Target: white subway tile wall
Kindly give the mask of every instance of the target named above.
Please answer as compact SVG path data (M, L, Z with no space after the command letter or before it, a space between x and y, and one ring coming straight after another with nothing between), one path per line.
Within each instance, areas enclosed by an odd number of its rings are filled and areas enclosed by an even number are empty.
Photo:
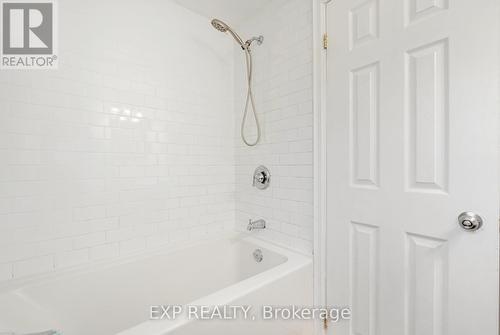
M247 37L263 34L264 42L261 46L253 45L254 67L254 91L263 134L261 143L255 147L250 148L243 145L238 133L236 151L236 212L238 229L245 230L249 219L266 219L269 229L251 232L261 238L309 253L312 253L313 229L313 138L312 79L312 1L296 0L274 0L270 5L253 18L237 28ZM236 128L239 129L246 90L244 54L239 50L235 55L235 96ZM254 169L260 165L265 165L270 169L272 176L271 186L263 191L252 187L252 177ZM255 136L255 124L250 113L246 130L252 140Z
M0 281L7 280L101 260L117 258L178 242L207 237L235 227L235 136L233 102L233 41L211 29L208 20L166 1L131 2L114 0L100 1L59 1L59 69L54 71L0 71ZM291 162L293 157L282 156Z

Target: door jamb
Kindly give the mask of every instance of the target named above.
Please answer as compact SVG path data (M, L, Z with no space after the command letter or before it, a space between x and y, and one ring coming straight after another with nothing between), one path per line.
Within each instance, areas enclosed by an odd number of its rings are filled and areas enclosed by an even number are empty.
M324 48L324 37L327 32L326 10L328 4L333 0L312 0L313 20L313 102L314 124L314 245L313 249L314 271L314 279L313 283L314 289L314 306L319 307L326 307L326 201L327 197L326 190L326 126L324 121L326 114L326 89L327 49ZM318 335L325 334L324 324L322 320L314 320L314 334Z

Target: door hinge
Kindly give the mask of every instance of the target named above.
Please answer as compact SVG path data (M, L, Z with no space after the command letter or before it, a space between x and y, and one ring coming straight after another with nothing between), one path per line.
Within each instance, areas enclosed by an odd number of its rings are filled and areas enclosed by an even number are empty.
M329 34L325 33L323 35L323 48L324 50L328 49L328 35Z

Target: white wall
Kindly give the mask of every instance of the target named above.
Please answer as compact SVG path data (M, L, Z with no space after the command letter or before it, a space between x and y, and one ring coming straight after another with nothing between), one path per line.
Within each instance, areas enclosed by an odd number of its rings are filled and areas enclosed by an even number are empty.
M59 71L0 71L0 281L104 259L117 258L177 241L200 238L234 226L234 200L234 122L232 106L233 90L233 43L227 37L212 30L207 20L166 1L154 0L144 2L127 0L59 1Z
M238 28L244 38L262 34L265 39L262 46L253 45L253 51L255 62L254 74L255 78L254 89L263 132L263 138L260 144L253 148L245 147L239 137L239 128L246 89L244 59L241 50L235 52L235 105L237 137L236 156L236 194L237 224L239 229L244 230L250 218L254 219L265 218L268 223L268 229L252 233L276 243L307 252L312 252L313 228L313 134L312 85L312 1L296 0L274 0L265 10ZM271 187L264 191L251 187L253 169L262 164L269 168L272 175ZM247 128L250 135L255 128L251 117Z

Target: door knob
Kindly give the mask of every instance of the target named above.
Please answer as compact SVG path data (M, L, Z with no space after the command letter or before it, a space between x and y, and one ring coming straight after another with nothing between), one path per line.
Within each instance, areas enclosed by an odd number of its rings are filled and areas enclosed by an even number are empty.
M472 212L464 212L459 215L458 220L459 224L464 230L471 231L475 231L481 228L483 221L481 217L481 216Z

